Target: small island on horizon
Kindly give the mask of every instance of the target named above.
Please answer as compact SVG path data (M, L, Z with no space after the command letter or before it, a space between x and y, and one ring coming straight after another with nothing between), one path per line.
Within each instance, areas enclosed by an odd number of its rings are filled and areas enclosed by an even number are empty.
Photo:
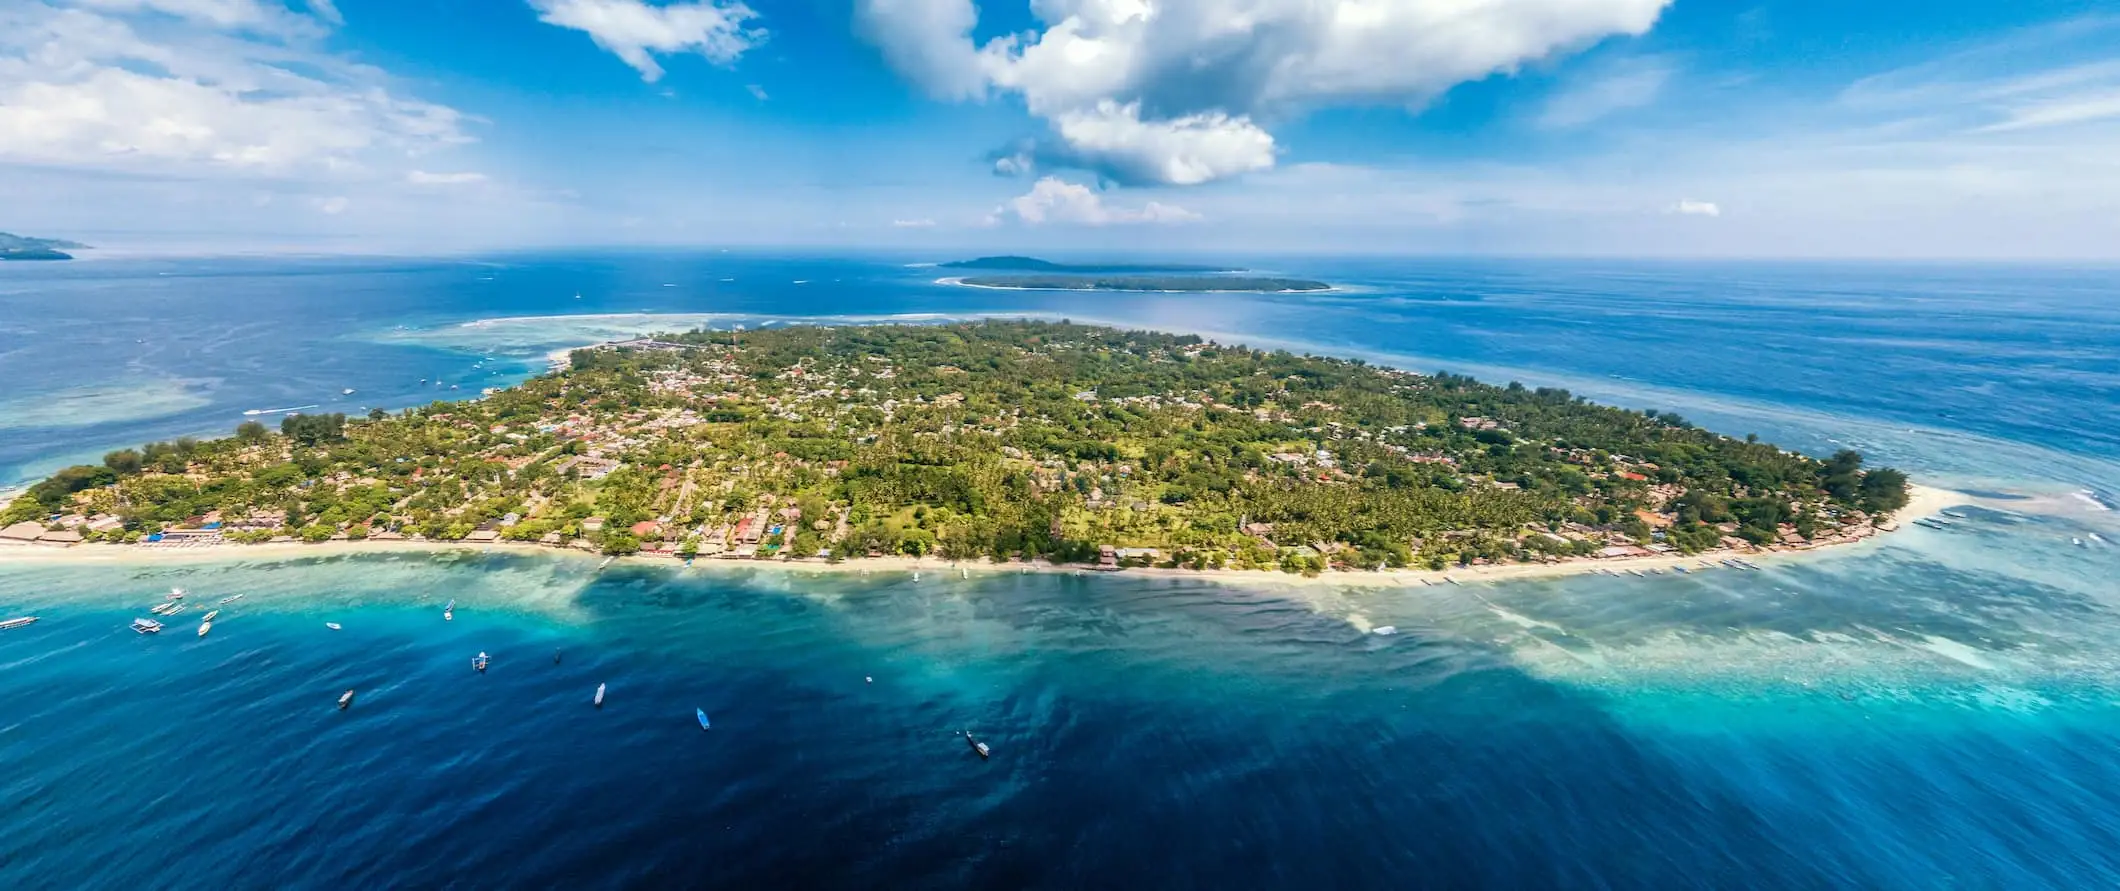
M988 271L1083 274L1129 274L1184 273L1197 274L1246 272L1244 268L1181 264L1145 264L1123 263L1065 264L1027 256L1003 255L941 263L940 268Z
M1673 414L1600 407L1559 389L1504 386L1165 334L1050 322L993 321L939 325L809 326L753 331L695 330L574 351L568 366L478 399L366 415L288 415L277 430L247 420L229 438L151 443L63 470L25 491L0 514L0 544L145 546L362 541L509 543L611 554L830 562L884 556L1055 566L1318 572L1473 567L1622 565L1633 558L1669 560L1799 550L1866 539L1910 503L1907 477L1847 450L1823 460L1699 429Z
M22 236L0 231L0 261L53 261L75 259L64 251L89 249L89 245L61 239L52 239Z
M977 276L954 279L955 283L967 286L1019 290L1046 290L1203 293L1226 292L1270 293L1332 290L1330 283L1304 279L1237 275L1048 275L1023 274Z

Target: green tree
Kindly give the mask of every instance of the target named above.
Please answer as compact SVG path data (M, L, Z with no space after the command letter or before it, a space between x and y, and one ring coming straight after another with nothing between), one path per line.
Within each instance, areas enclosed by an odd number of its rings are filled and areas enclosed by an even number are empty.
M143 457L138 451L131 449L121 449L106 453L103 458L103 464L122 477L140 473L144 463Z

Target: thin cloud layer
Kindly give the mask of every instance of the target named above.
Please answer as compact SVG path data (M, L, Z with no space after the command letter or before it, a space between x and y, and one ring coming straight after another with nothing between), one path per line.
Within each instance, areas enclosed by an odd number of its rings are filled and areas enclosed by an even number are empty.
M665 74L655 56L694 52L717 65L728 66L767 38L764 30L745 26L759 15L742 2L707 0L658 6L638 0L528 0L542 22L587 33L595 43L638 71L643 81L656 82Z
M1054 134L1029 157L1089 169L1122 183L1190 185L1273 166L1273 138L1258 121L1287 118L1317 106L1365 104L1419 106L1456 84L1501 73L1614 36L1640 34L1652 27L1670 0L1259 0L1239 6L1218 0L1039 0L1031 5L1044 30L1000 37L976 46L970 35L980 16L972 0L857 0L858 25L897 70L941 99L968 99L994 92L1020 97L1029 110L1052 124Z

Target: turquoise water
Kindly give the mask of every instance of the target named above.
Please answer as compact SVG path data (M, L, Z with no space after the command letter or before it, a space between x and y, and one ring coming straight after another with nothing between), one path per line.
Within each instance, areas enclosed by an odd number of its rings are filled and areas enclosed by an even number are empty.
M899 261L651 256L509 260L496 264L118 261L0 278L1 327L0 370L25 383L10 399L83 399L92 412L0 419L0 461L23 469L128 441L232 424L242 409L352 397L395 405L436 395L417 378L505 381L536 368L543 351L635 324L580 313L709 313L729 324L806 317L1036 312L1214 332L1547 383L1821 451L1849 444L1978 497L1950 530L1912 528L1878 543L1753 571L1377 589L1316 585L1226 587L1193 580L932 572L910 575L634 566L477 552L106 567L0 562L0 614L45 617L0 639L0 871L9 887L1288 887L1293 886L2086 888L2120 885L2120 614L2115 611L2115 373L2120 350L2113 271L1564 264L1422 266L1345 262L1274 268L1355 285L1328 297L1080 297L951 289ZM158 637L124 628L173 585L201 601ZM191 634L204 602L239 593L206 639ZM130 376L150 382L137 406L96 394ZM109 357L68 374L50 370L62 355ZM982 763L955 734L967 728L995 749Z

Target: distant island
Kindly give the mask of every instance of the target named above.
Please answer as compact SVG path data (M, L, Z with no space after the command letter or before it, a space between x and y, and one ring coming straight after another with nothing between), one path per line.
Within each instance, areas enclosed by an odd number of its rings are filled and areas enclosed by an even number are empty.
M1210 275L1043 275L1025 274L969 277L959 280L961 284L983 287L1035 290L1071 290L1157 292L1250 292L1263 293L1330 290L1331 284L1314 280L1256 276Z
M1232 273L1247 271L1241 268L1175 264L1065 264L1024 256L990 256L941 264L941 268L995 271L1093 274L1196 273Z
M399 540L540 545L605 553L831 561L893 555L1049 565L1320 571L1571 563L1705 555L1805 549L1867 538L1910 502L1906 476L1843 450L1826 461L1699 429L1673 414L1596 406L1568 392L1213 343L1202 338L1059 323L997 322L687 332L575 351L570 366L476 400L357 415L288 415L276 430L247 420L229 438L151 443L57 472L0 512L0 544L99 542L150 545Z
M66 240L22 236L0 231L0 261L13 260L69 260L74 258L64 250L89 249L88 245Z

